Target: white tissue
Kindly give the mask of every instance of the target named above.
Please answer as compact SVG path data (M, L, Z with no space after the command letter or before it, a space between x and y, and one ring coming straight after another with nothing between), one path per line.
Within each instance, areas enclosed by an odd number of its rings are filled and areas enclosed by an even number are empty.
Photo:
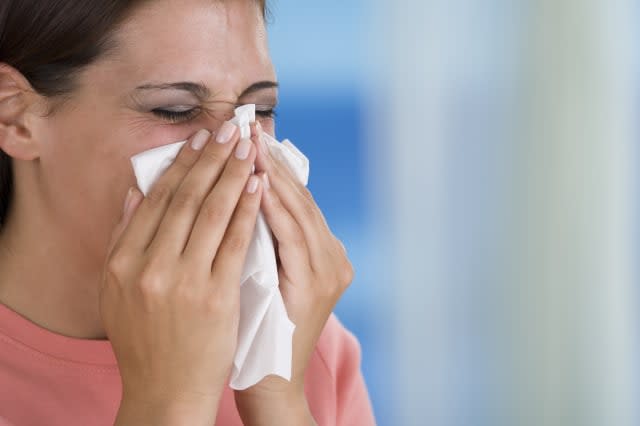
M241 300L238 344L230 379L230 387L237 390L243 390L255 384L267 375L274 374L287 380L291 380L292 340L295 326L288 318L279 287L278 273L274 247L270 230L262 213L260 213L246 259L241 278ZM131 160L139 188L146 196L153 184L173 162L179 151L186 141L181 141L142 152L132 157ZM300 183L308 185L309 161L290 141L286 140L280 143L265 133L263 139L273 155L286 163ZM240 129L241 137L246 138L251 137L249 124L255 121L255 105L249 104L235 109L235 116L232 120Z

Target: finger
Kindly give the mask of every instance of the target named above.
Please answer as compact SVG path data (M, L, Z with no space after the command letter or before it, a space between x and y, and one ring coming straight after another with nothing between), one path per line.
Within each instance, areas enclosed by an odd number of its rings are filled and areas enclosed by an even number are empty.
M309 266L314 270L316 265L313 265L310 260L309 251L306 240L299 225L286 208L282 204L277 194L271 190L269 176L264 173L259 174L263 180L262 211L268 224L272 231L277 243L278 255L283 266L294 275L301 276Z
M251 138L254 139L254 137L259 135L262 130L261 126L260 126L258 121L256 121L249 124L250 128L250 130Z
M157 233L149 248L149 251L160 250L165 253L181 254L184 250L204 201L220 177L238 142L239 136L238 128L232 123L226 122L218 133L222 138L211 138L205 146L200 157L185 176L173 196L165 214L161 220Z
M255 229L257 217L260 209L260 204L263 188L261 181L257 176L253 175L248 180L220 246L211 267L212 278L214 282L221 283L231 291L236 285L239 289L239 282L249 246Z
M143 196L137 188L131 187L128 192L125 201L122 214L119 222L113 229L106 253L109 255L119 247L120 238L129 224L133 214L142 200Z
M204 129L194 134L181 149L172 165L160 176L140 205L131 219L131 223L121 237L122 244L136 251L143 251L148 247L157 231L159 225L172 198L180 183L188 171L200 156L201 151L194 149L192 145L194 141L199 142L210 137L210 133Z
M196 219L184 251L183 256L188 259L198 259L203 262L207 260L211 265L241 196L249 178L251 176L256 154L256 148L249 138L239 141L233 154L229 159L217 183L207 196L202 205Z
M256 171L263 171L268 175L271 185L270 191L275 192L283 205L290 213L299 225L306 239L310 250L316 252L322 250L324 240L329 231L326 221L306 187L296 182L287 166L272 156L262 138L256 137L256 142L259 148L256 160Z
M261 125L259 122L252 123L252 139L258 148L259 154L256 163L257 172L264 171L272 165L279 168L284 176L294 184L299 191L303 192L306 188L295 176L293 172L289 167L274 156L262 136L263 134L267 134L263 130Z

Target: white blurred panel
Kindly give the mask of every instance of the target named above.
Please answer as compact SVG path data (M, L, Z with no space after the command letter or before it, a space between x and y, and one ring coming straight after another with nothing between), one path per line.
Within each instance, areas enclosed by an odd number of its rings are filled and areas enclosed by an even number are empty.
M512 416L522 425L632 425L635 370L636 296L632 274L634 177L632 170L635 139L633 132L635 89L632 61L635 42L632 35L632 0L537 0L529 5L528 24L522 35L523 60L521 96L523 104L515 160L520 166L516 178L516 215L509 232L512 249L508 261L513 267L509 276L515 308L511 316L519 318L509 337L516 343L512 387L516 390Z
M634 139L634 98L638 87L633 72L632 0L536 0L515 2L496 0L400 0L391 2L378 1L375 45L383 51L373 58L384 67L374 75L382 96L372 102L373 135L377 135L370 176L377 190L380 228L393 268L387 273L395 310L397 425L630 425L634 423L636 325L633 262Z

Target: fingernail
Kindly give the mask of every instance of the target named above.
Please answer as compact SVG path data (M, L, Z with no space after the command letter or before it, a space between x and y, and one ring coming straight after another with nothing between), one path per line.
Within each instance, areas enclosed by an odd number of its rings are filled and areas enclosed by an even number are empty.
M265 173L263 176L264 185L265 189L269 189L270 187L270 181L268 175Z
M256 121L256 129L259 137L260 136L261 138L263 131L262 127L259 121Z
M242 139L238 145L236 149L236 153L235 154L236 158L241 159L239 160L244 160L248 158L251 149L252 141L249 139Z
M216 142L223 144L229 142L234 134L236 128L235 124L228 121L223 124L218 133L216 138Z
M131 187L130 187L127 194L123 208L123 212L127 212L129 205L130 204L133 192L133 188Z
M195 135L192 140L191 145L194 150L201 150L206 144L211 136L211 134L208 130L204 129L200 129Z
M252 194L255 193L258 187L259 182L259 178L254 175L250 177L247 185L247 189L248 193Z

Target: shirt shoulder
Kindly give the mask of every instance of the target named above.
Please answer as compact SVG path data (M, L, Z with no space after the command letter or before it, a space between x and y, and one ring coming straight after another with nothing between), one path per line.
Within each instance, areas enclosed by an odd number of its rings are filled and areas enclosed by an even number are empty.
M307 387L316 390L325 388L330 393L331 409L325 406L324 412L332 412L336 415L329 424L366 426L375 424L373 412L368 392L361 369L361 347L357 338L340 321L336 315L332 314L329 318L320 336L310 363L310 370L307 376ZM318 377L320 368L323 372L322 377ZM329 402L325 394L324 401L325 405Z
M323 330L316 346L316 351L318 355L324 363L332 379L337 382L340 378L340 373L345 373L344 369L352 370L360 368L361 354L361 347L359 342L353 333L346 328L335 314L331 314Z

